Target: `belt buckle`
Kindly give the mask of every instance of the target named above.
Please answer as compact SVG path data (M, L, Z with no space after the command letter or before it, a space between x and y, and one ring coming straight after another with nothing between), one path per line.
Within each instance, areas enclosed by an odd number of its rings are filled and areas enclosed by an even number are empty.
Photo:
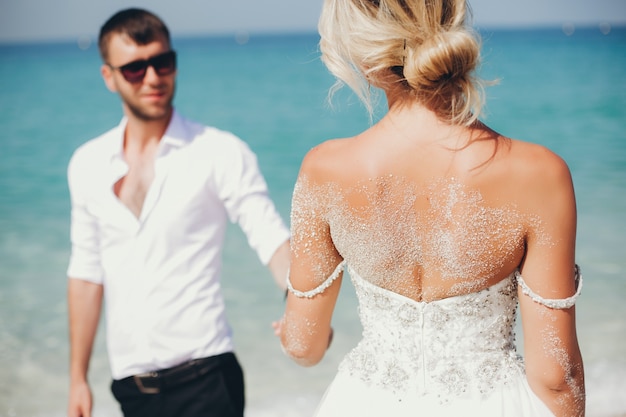
M159 387L148 387L144 386L143 382L143 378L150 377L154 378L158 376L158 372L148 372L150 373L139 374L133 376L134 381L140 392L144 394L157 394L161 391Z

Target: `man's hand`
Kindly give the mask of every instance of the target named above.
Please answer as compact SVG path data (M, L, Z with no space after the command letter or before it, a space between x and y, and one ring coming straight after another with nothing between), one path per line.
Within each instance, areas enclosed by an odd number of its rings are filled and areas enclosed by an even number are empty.
M272 322L272 326L274 330L274 334L279 338L280 338L282 329L283 319L281 318L280 320Z
M70 387L68 410L68 417L91 417L92 405L92 394L89 386L87 382L80 383L72 383Z

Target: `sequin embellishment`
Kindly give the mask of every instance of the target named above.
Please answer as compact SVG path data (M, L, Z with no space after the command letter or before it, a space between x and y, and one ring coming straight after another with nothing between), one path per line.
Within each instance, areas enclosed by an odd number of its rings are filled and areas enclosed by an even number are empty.
M516 283L513 274L483 291L431 302L418 302L379 287L362 278L352 269L348 267L360 304L359 310L363 329L363 339L344 359L339 367L339 372L345 372L371 385L402 395L411 392L421 395L437 394L442 405L454 397L489 396L496 388L516 379L523 373L523 362L515 350L514 333L517 299Z

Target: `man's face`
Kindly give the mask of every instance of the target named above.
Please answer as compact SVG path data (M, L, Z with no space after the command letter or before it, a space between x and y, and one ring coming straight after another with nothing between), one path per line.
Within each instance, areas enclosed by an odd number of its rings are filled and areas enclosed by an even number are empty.
M153 58L170 50L170 45L165 39L157 40L145 45L139 45L125 35L115 34L110 40L108 50L108 62L103 65L101 71L106 84L110 91L119 93L128 116L136 117L144 121L169 119L172 109L172 102L174 98L176 70L160 76L152 65L148 66L143 77L138 80L126 80L120 68L132 62Z

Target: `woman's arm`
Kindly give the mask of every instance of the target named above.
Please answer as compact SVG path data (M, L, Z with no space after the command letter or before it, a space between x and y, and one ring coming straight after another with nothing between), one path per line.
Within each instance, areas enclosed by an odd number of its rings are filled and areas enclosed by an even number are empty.
M286 308L280 330L281 343L284 351L300 365L309 366L317 364L325 354L332 334L331 319L338 296L342 278L342 272L338 267L343 260L334 245L330 233L330 227L326 219L329 195L327 185L320 181L310 154L305 159L295 188L292 202L291 225L292 231L289 279L291 287L286 300Z
M564 162L554 154L546 151L535 162L541 167L539 176L535 176L523 196L529 205L529 223L526 256L519 271L528 288L524 291L519 286L519 296L524 336L524 351L527 379L532 389L557 417L585 416L585 396L583 363L576 335L575 307L555 308L547 305L541 299L566 299L576 293L575 268L576 207L573 187L569 170ZM528 289L533 292L533 296L528 294Z

